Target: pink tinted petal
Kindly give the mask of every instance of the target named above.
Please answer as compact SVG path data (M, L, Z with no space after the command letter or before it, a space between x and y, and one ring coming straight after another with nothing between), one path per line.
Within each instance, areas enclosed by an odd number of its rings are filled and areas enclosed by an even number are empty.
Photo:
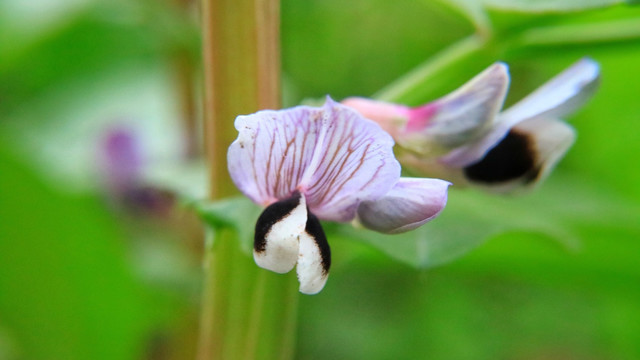
M436 179L412 178L401 178L391 191L378 200L362 202L358 208L358 219L363 226L379 232L392 234L405 232L417 228L437 216L445 207L447 200L447 190L451 184L447 181Z
M424 130L428 125L432 123L434 115L438 114L440 107L435 103L429 103L424 105L410 109L409 112L409 120L406 128L406 132L414 132Z
M387 132L394 136L405 127L408 120L410 111L409 107L401 105L358 97L351 97L343 100L341 103L358 111L363 116L368 119L375 121L379 125Z
M269 110L261 111L251 115L236 117L235 126L239 133L238 137L230 146L228 152L228 166L231 177L235 184L241 191L255 202L263 205L267 205L279 199L288 198L296 189L313 155L323 117L321 108L301 106L290 109L277 111Z
M359 201L376 199L387 193L400 177L400 166L393 153L394 140L375 123L364 118L353 109L327 99L323 112L323 119L314 119L320 132L318 136L313 160L309 163L299 187L306 196L310 211L322 219L336 221L348 221L354 218Z

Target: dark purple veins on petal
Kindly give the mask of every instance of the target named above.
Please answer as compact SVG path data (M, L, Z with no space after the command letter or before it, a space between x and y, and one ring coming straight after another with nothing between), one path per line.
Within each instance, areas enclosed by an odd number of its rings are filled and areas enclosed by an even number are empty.
M523 177L526 182L532 181L537 177L540 170L536 166L536 152L531 138L524 134L511 130L504 138L501 142L488 152L484 158L478 162L465 168L464 173L467 178L476 182L490 184L494 184L508 181Z
M259 253L265 251L266 245L266 237L273 225L288 215L299 205L301 197L300 193L296 192L291 197L274 203L266 207L256 222L254 238L254 250Z
M324 232L322 227L317 217L308 211L307 212L307 217L308 215L305 231L308 234L313 238L317 245L320 252L322 262L322 266L324 275L328 274L331 264L331 251Z
M362 166L371 161L377 152L375 141L362 129L357 128L355 121L342 123L339 127L334 124L327 127L327 142L326 147L332 149L323 159L319 165L319 170L313 185L308 194L309 201L313 203L327 203L332 201L335 196L341 196L345 186L357 176ZM359 186L358 190L364 188L375 176L368 183Z

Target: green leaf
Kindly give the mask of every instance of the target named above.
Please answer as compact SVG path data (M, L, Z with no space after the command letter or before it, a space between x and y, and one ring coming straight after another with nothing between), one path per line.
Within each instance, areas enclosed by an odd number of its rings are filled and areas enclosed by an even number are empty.
M236 231L240 242L241 249L247 254L251 254L253 247L253 237L255 224L262 210L250 200L243 196L239 196L214 202L206 201L194 202L192 206L207 225L215 229L226 228L230 228Z
M125 243L113 217L106 210L102 201L94 197L80 197L62 193L45 185L24 165L0 146L0 264L0 303L1 325L9 335L11 345L22 358L38 360L43 359L139 359L151 331L151 312L155 304L149 301L147 290L136 277L129 263Z
M534 193L519 197L498 196L473 190L451 190L447 207L438 218L414 231L397 235L385 235L366 230L356 229L346 225L337 227L338 233L345 237L371 244L393 258L417 268L427 268L449 262L467 253L492 237L509 232L524 232L540 234L558 241L571 251L580 251L581 242L575 225L585 222L616 226L623 224L636 228L640 226L632 220L633 214L640 214L640 208L610 195L603 195L596 188L583 185L576 179L559 180Z

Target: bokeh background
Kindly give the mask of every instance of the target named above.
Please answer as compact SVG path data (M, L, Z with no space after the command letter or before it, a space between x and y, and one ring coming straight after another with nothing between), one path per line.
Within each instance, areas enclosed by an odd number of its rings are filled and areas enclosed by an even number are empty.
M569 119L579 134L576 143L548 181L533 193L515 198L496 198L470 190L452 188L447 218L452 233L464 229L463 247L425 262L411 261L411 249L399 249L390 237L386 245L336 234L332 239L333 267L330 280L320 295L300 297L298 359L640 359L640 163L640 7L618 1L488 1L282 0L282 55L285 106L295 105L308 98L370 96L471 33L483 33L489 40L474 56L444 69L403 99L410 106L430 101L452 90L497 59L509 63L513 81L507 103L513 103L584 55L602 64L601 89L585 107ZM1 0L0 5L0 359L191 359L195 354L202 275L202 225L181 199L204 197L203 161L199 155L201 72L198 4L180 0ZM481 221L465 218L465 209L473 207L487 216ZM185 196L159 189L157 183L187 189ZM227 164L208 164L224 172Z

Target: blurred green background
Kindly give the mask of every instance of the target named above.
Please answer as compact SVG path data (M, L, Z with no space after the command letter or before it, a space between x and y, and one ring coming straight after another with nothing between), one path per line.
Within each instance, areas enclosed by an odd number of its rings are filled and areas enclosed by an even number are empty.
M640 110L640 8L617 1L488 1L282 0L282 46L285 105L292 106L307 98L371 95L456 42L472 34L483 34L485 42L473 56L451 64L402 99L413 106L450 92L494 61L508 62L513 78L507 103L513 103L584 55L601 63L602 83L597 95L571 119L579 139L548 181L533 193L517 198L494 198L471 190L451 189L446 225L468 234L460 248L426 263L412 262L395 250L394 238L376 246L338 234L330 236L334 259L330 281L320 295L300 297L297 359L640 359ZM198 3L174 0L1 0L0 9L0 359L194 359L201 285L202 227L171 195L142 187L146 177L185 185L202 197L197 157L201 83ZM141 160L134 196L119 187L104 153L110 134L121 130L132 135ZM482 223L464 216L471 206L490 215ZM227 164L212 164L224 172Z

